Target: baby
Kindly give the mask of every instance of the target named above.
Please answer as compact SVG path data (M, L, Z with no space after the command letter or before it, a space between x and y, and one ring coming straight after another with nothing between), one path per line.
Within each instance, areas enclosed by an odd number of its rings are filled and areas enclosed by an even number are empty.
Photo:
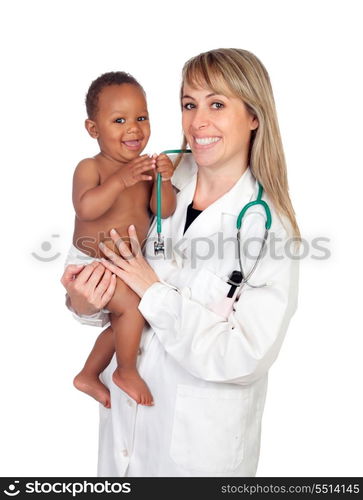
M76 213L73 244L66 263L85 264L102 257L99 247L100 241L119 254L108 232L114 227L129 245L127 228L134 224L140 243L145 240L150 224L151 212L156 214L156 174L161 173L162 180L163 217L168 217L174 212L176 202L175 193L170 180L174 169L172 162L166 155L140 155L147 143L150 135L150 127L145 92L139 83L129 74L122 72L111 72L102 75L91 84L86 97L87 117L85 125L91 137L97 139L100 151L96 156L82 160L76 168L73 180L73 202ZM138 309L139 297L118 278L116 290L112 299L107 305L111 326L100 334L82 370L74 379L75 387L93 397L106 407L110 407L110 395L108 389L99 379L99 375L109 363L116 350L117 368L113 374L113 381L139 404L153 405L153 398L146 384L137 372L136 362L141 334L145 323Z

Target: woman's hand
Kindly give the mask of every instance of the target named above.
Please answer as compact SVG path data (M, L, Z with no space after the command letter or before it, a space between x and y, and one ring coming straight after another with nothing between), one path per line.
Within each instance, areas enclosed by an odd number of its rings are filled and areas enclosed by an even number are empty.
M116 285L116 277L99 262L95 261L85 266L81 265L69 265L67 266L61 279L61 282L66 289L70 299L70 305L77 314L86 315L95 314L104 307L111 299L114 293Z
M113 228L110 232L111 237L115 243L120 253L121 257L116 254L102 243L99 245L102 251L112 262L112 263L104 259L102 261L103 265L111 272L115 274L121 279L138 295L142 297L148 288L154 283L160 280L154 271L144 258L141 249L136 232L135 228L132 224L128 229L131 245L131 252L125 242L121 239L119 234Z

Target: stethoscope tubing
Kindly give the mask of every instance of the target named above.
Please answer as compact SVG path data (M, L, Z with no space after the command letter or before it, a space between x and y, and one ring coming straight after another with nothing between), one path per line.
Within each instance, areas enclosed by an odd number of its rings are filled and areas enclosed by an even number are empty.
M159 237L159 239L162 231L161 215L162 205L162 195L161 186L162 180L161 175L159 172L157 175L157 232ZM171 149L169 150L165 150L160 154L167 154L165 155L174 154L178 154L191 153L191 149Z
M263 189L262 185L258 182L258 192L256 200L249 202L243 207L238 216L236 224L237 228L238 257L240 270L242 276L241 287L245 284L253 288L260 288L265 286L268 284L256 285L250 284L248 280L251 277L262 257L263 251L265 247L268 235L272 222L272 218L270 209L267 203L262 199ZM264 236L259 253L251 269L245 277L244 273L241 256L240 231L241 229L243 218L248 210L252 207L262 205L266 216L265 231ZM162 227L161 220L162 198L161 183L162 181L161 174L157 173L157 226L158 244L161 245L162 251L164 247L163 240L161 235ZM162 154L178 154L191 153L191 149L171 149L162 151Z

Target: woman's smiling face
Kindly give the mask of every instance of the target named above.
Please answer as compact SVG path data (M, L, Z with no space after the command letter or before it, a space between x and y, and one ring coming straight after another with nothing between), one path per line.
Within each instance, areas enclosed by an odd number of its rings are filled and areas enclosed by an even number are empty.
M247 166L247 162L251 132L258 127L258 120L250 113L242 100L230 95L217 94L206 86L193 86L184 82L182 97L182 122L183 130L189 145L193 152L194 158L199 167L222 167L242 168Z

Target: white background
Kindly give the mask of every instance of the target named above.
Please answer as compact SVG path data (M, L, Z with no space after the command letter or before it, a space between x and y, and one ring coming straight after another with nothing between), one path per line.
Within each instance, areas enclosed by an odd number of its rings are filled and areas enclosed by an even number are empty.
M138 78L147 92L153 134L146 151L150 153L179 146L181 137L178 95L182 63L202 51L220 47L237 47L252 51L264 62L272 79L288 167L291 194L303 236L308 240L321 235L330 239L331 258L321 262L308 257L301 264L300 301L278 360L271 370L268 395L264 417L259 476L362 476L362 301L362 278L360 253L362 249L362 174L362 43L359 1L195 1L173 2L149 1L21 1L3 2L0 13L1 59L1 249L1 330L0 371L1 389L0 476L93 476L96 472L98 430L98 404L72 388L72 381L94 342L98 329L78 325L63 306L64 292L59 282L73 229L71 182L74 166L82 158L98 152L82 125L85 117L84 96L91 81L105 71L126 70ZM32 252L44 257L62 254L48 264L33 257ZM41 250L43 242L50 242L51 250Z

